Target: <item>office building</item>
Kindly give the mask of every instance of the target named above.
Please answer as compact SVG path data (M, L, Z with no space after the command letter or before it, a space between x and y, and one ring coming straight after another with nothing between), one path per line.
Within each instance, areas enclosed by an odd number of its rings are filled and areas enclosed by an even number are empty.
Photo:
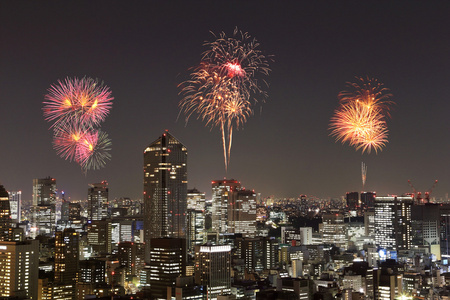
M3 185L0 185L0 241L8 241L9 239L10 217L10 208L9 195Z
M79 234L75 230L67 227L64 231L57 231L55 235L55 258L54 265L55 279L55 283L62 284L72 285L74 289L78 277L77 277L79 265Z
M186 264L186 240L179 238L156 238L151 240L150 255L150 282L152 299L166 299L168 287L175 288L176 278L185 275L184 269Z
M21 222L22 206L21 191L9 191L9 198L11 214L11 219L12 221L17 223Z
M161 136L145 148L144 153L144 213L145 217L144 226L144 239L146 247L150 247L151 239L164 237L181 238L186 238L187 184L187 148L167 131L165 131ZM146 261L149 262L149 251L146 251Z
M394 250L407 250L411 248L412 241L411 230L411 208L414 202L413 197L409 196L400 197L392 196L381 197L377 196L375 200L375 244L383 249Z
M355 210L360 206L359 203L359 193L357 192L347 192L346 195L346 203L348 210Z
M190 253L194 253L194 246L199 244L203 244L206 240L205 222L205 218L204 211L195 210L191 209L188 209L186 214L187 216L187 246Z
M39 242L36 240L28 240L21 242L6 242L0 241L0 297L5 298L11 297L12 298L16 297L22 299L26 299L37 300L38 288L38 280Z
M344 222L344 216L341 214L324 214L322 217L322 222L319 226L319 232L321 232L322 236L323 243L334 245L341 248L347 249L348 242L346 234L347 226Z
M195 249L195 283L206 287L208 299L214 300L220 295L226 295L231 293L231 245L197 245Z
M49 177L41 179L33 179L33 192L32 215L32 238L39 234L49 236L54 236L56 223L56 179Z
M192 189L187 190L187 209L203 211L205 210L205 205L206 201L205 198L205 194L206 193L198 191L196 188Z
M228 208L231 197L231 193L240 189L241 185L237 180L231 179L229 180L225 179L223 180L218 180L212 181L212 230L217 233L224 232L228 232L227 222L228 218Z
M108 197L109 192L108 185L107 181L102 181L101 183L97 183L89 184L88 193L88 220L100 220L105 219L109 217L108 211L109 201Z
M227 232L230 233L238 233L244 236L249 237L254 237L256 233L256 195L254 191L242 189L237 190L233 191L228 195L231 195L228 207Z
M112 239L111 220L99 220L95 221L89 221L87 228L87 237L88 243L92 248L93 252L98 255L109 254L112 252L112 242L111 244Z
M366 210L373 210L376 194L375 192L361 192L361 196L360 194L361 200L361 206Z

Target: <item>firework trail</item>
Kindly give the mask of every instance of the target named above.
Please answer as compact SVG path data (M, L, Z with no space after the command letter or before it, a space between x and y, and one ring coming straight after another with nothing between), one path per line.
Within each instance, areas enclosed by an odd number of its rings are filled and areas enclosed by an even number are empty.
M366 184L367 174L367 167L364 163L363 161L361 164L361 170L362 180L363 189L364 191L365 182Z
M105 119L111 109L113 97L108 87L91 78L85 77L81 79L75 78L67 78L63 81L59 80L57 84L53 85L48 89L48 93L45 97L43 111L45 119L52 124L49 128L53 128L54 135L53 146L59 156L67 160L77 162L86 173L88 169L98 169L104 166L107 159L111 159L109 152L111 143L106 134L96 129Z
M248 34L236 29L232 37L227 37L225 33L214 35L215 41L203 43L208 49L202 54L202 61L198 67L194 68L190 75L190 79L180 84L182 99L179 104L180 112L184 112L186 122L194 114L208 126L219 127L221 132L224 156L225 170L228 166L230 161L233 131L243 125L253 112L252 106L259 101L265 101L267 94L258 80L259 75L266 76L270 73L269 60L259 49L259 43ZM262 80L264 87L269 85Z
M357 77L358 83L348 83L347 86L351 89L339 93L340 106L335 111L333 116L330 121L330 135L335 137L336 141L347 142L357 150L362 150L362 153L366 152L370 153L372 149L376 152L381 151L388 141L388 131L386 121L386 115L389 116L389 108L394 102L390 100L391 95L386 88L375 79L367 79L367 81Z

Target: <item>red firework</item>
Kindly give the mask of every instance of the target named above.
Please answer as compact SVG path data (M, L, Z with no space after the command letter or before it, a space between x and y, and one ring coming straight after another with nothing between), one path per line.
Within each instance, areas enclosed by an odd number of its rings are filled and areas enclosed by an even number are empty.
M44 106L44 116L48 122L54 122L53 127L57 128L61 126L65 126L67 122L70 122L75 120L88 126L97 126L104 120L112 106L112 99L111 92L108 87L91 78L85 78L80 79L76 78L66 78L65 81L58 81L58 84L53 85L49 88L48 93L45 97Z

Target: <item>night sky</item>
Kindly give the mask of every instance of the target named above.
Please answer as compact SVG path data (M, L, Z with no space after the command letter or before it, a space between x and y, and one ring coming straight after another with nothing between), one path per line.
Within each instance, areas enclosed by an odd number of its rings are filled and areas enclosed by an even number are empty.
M24 200L31 199L33 178L55 177L59 191L64 190L71 199L86 199L88 183L109 181L110 198L121 197L141 198L143 187L143 149L167 129L188 148L188 186L211 194L211 180L225 177L239 179L245 187L260 192L262 196L293 197L304 194L326 198L343 196L347 191L361 191L361 161L368 166L366 189L381 195L411 192L407 179L411 180L418 190L425 191L438 179L433 196L445 198L450 189L450 117L450 1L135 1L3 1L0 6L0 182L8 190L22 190ZM179 97L177 85L188 78L189 68L199 64L204 41L213 39L210 32L231 34L236 26L258 40L265 55L274 55L267 102L255 107L255 113L234 136L229 171L225 174L220 133L193 117L186 125L182 117L177 122ZM42 114L42 102L49 86L69 76L98 78L111 88L114 98L113 109L102 126L112 140L112 158L104 169L83 174L78 165L60 158L52 148L52 133ZM390 141L381 153L362 154L346 144L337 143L329 135L329 120L338 104L337 95L356 76L375 77L391 90L395 102L388 125Z

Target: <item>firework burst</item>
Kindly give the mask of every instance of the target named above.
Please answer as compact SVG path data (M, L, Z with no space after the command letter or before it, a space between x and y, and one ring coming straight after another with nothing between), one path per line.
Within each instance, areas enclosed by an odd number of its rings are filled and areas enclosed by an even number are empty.
M390 100L391 94L387 93L388 89L384 88L382 84L378 83L374 78L366 81L359 79L358 83L347 83L353 90L339 93L340 107L336 109L333 116L330 121L330 135L335 137L336 141L347 142L358 150L370 153L372 149L376 152L381 151L388 141L388 132L385 114L388 114L389 109L389 105L395 103Z
M99 169L105 165L106 160L110 159L109 151L111 144L107 134L96 129L109 113L112 106L112 99L111 92L108 87L91 78L85 77L81 79L75 78L67 78L50 87L45 98L43 110L45 119L52 124L54 136L53 145L58 155L65 159L70 161L74 160L79 164L86 173L88 169Z
M45 97L44 106L44 116L48 122L54 122L52 126L57 128L75 120L88 126L97 126L104 120L112 106L112 99L111 92L108 87L91 78L85 78L79 79L66 78L65 81L58 81L58 84L53 85L49 88L48 93Z
M259 101L264 102L267 94L258 80L258 75L266 76L270 73L269 60L259 49L259 43L248 34L236 29L232 37L227 37L225 33L214 35L215 40L211 42L204 42L207 49L203 54L201 64L193 70L188 80L180 84L182 99L180 103L180 112L184 112L186 123L193 114L212 127L219 127L221 132L224 156L225 168L229 166L232 142L233 128L237 129L244 124L253 111L252 106ZM264 86L268 86L266 82L262 80Z

